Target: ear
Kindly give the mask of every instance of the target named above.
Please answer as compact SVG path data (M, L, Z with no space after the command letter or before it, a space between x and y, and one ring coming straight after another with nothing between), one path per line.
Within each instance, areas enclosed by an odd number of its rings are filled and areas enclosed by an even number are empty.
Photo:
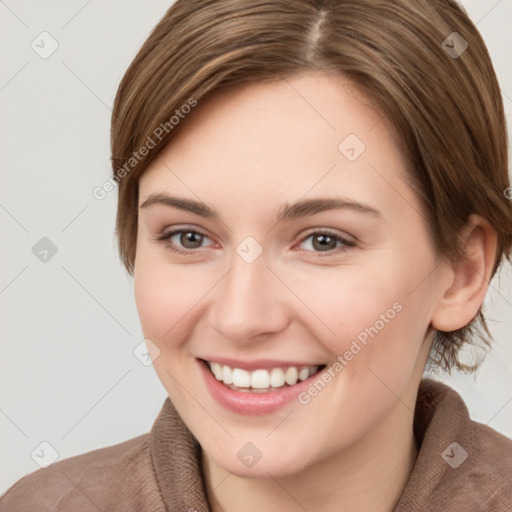
M444 293L436 305L432 320L432 326L439 331L449 332L462 328L473 320L482 304L487 291L494 264L497 245L497 234L487 221L479 216L472 214L460 237L464 252L460 261L448 264L448 270Z

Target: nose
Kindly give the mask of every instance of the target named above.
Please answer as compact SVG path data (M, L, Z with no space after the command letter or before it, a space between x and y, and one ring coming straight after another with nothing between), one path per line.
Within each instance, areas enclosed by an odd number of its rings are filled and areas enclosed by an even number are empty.
M210 304L209 319L210 325L227 340L240 344L254 341L256 336L279 332L284 329L289 321L289 317L285 303L286 295L285 287L267 266L268 262L262 255L253 262L249 264L236 253L232 261L232 267L215 289L215 293Z

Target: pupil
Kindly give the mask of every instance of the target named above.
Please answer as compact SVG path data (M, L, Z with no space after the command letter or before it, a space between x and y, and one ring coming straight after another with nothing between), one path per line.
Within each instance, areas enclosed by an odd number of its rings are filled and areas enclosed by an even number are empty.
M333 248L334 250L335 246L336 240L332 237L328 235L319 235L315 237L314 238L313 245L321 250L322 250ZM334 246L328 244L329 241L334 242ZM319 242L320 244L319 246L315 246L315 242Z
M198 246L193 244L199 242L199 246L202 240L202 235L192 232L188 232L183 234L180 241L184 246L190 248L194 248ZM187 245L187 244L191 243L192 245L191 246Z

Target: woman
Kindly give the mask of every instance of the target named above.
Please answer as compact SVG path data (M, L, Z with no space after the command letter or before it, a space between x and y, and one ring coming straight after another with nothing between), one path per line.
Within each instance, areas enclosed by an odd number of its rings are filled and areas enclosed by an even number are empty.
M512 216L507 156L507 135L500 90L485 45L465 13L452 0L332 0L218 1L178 0L154 29L120 83L112 118L113 181L119 185L117 231L121 260L134 277L136 302L151 361L169 396L150 433L126 442L61 461L21 479L0 500L0 510L76 510L227 511L363 510L368 511L511 510L511 440L471 420L462 399L450 388L422 377L428 360L444 369L474 370L477 364L462 363L457 355L464 345L490 342L481 306L490 280L512 249Z

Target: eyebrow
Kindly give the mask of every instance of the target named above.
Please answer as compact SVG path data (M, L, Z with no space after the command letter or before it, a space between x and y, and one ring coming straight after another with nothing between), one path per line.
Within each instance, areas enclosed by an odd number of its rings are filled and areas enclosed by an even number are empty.
M381 213L377 209L355 201L340 197L334 197L332 198L314 198L301 200L292 204L284 203L278 211L277 218L278 223L288 220L305 217L329 210L338 209L347 209L362 213L370 214L377 217L381 217ZM205 218L210 218L220 220L219 214L213 209L204 203L193 200L175 197L170 196L166 194L156 193L158 194L150 194L140 206L140 209L147 208L155 204L159 204L191 212Z

